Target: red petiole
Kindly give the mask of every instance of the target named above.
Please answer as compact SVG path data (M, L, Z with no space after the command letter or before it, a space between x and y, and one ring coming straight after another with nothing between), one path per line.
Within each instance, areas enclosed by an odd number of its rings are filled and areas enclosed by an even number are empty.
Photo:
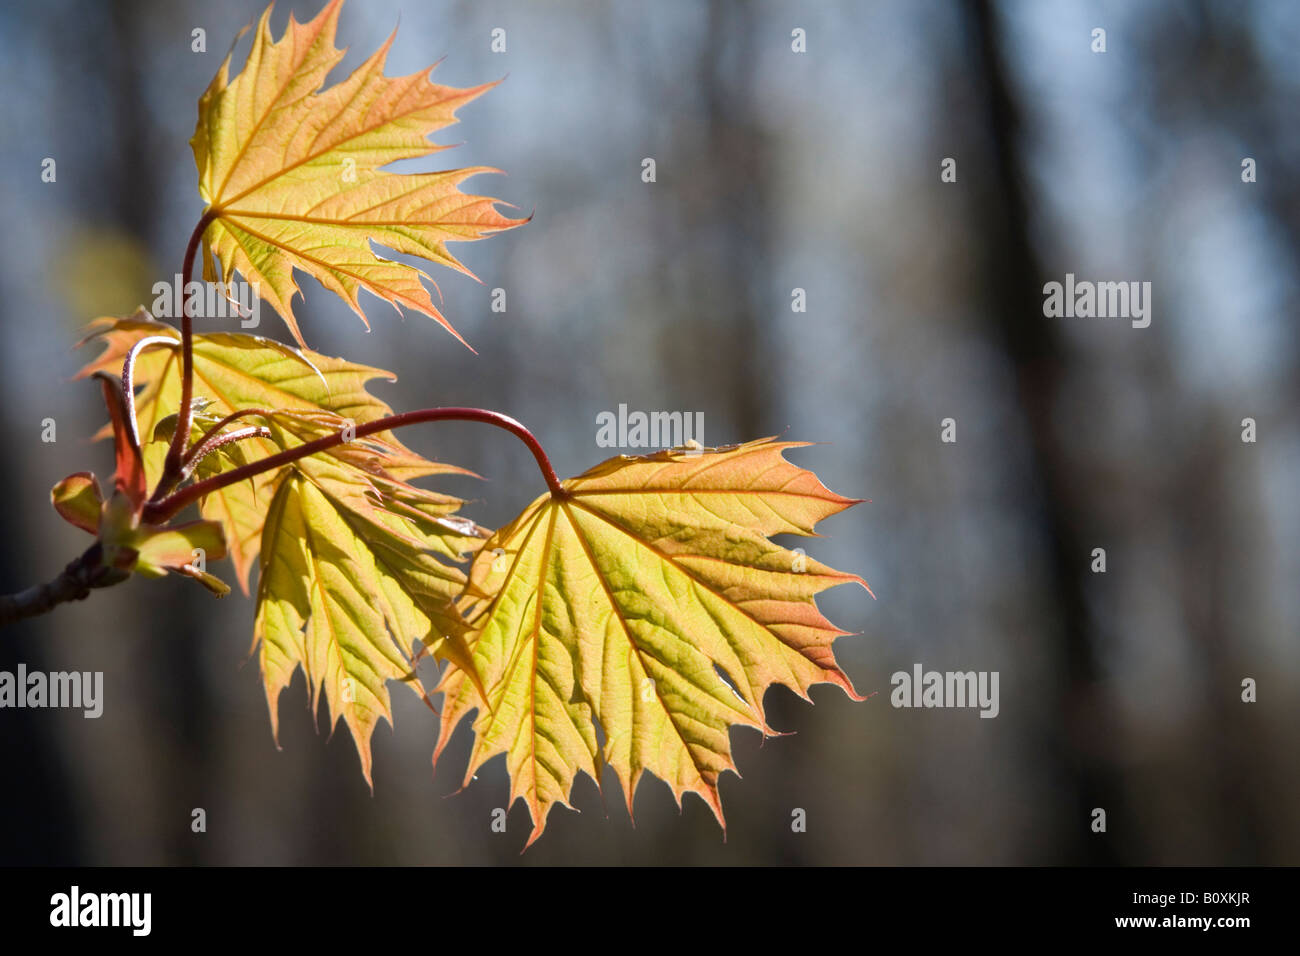
M566 494L542 446L528 429L511 417L484 409L461 407L446 407L425 409L392 415L360 425L348 436L343 430L205 479L145 505L142 518L148 523L159 524L168 520L185 507L212 492L259 475L352 440L385 431L421 423L439 421L469 421L493 425L510 432L522 440L532 453L546 481L552 495L563 498Z
M419 423L456 420L486 423L510 432L525 443L534 456L553 497L568 497L538 439L514 418L492 411L465 407L432 408L392 415L344 430L227 471L174 491L177 485L186 480L203 456L229 443L270 434L264 426L250 426L222 434L220 429L245 416L274 417L274 410L255 408L234 411L208 430L192 446L188 440L193 420L192 316L183 311L181 327L182 365L182 395L176 423L162 474L150 500L143 504L139 517L148 524L164 524L190 504L219 489L249 479L358 438ZM103 564L103 545L99 541L67 566L53 582L0 598L0 626L51 610L57 604L86 597L92 589L110 586L126 579L129 574ZM151 346L176 344L172 338L152 337L137 342L126 354L121 378L100 374L108 381L109 400L119 402L125 434L117 436L139 458L140 444L134 406L133 371L138 355ZM203 232L216 216L216 210L209 210L195 227L186 252L183 276L188 280Z
M205 432L183 457L183 470L193 465L207 451L203 451L221 432L225 427L237 420L244 417L258 416L269 419L274 415L274 411L264 408L249 408L238 410L229 414L220 420Z
M193 394L192 371L192 319L189 308L184 306L181 310L182 360L182 391L177 423L165 461L163 474L159 487L166 488L175 484L181 476L192 419L191 403ZM211 208L202 216L191 235L187 246L180 280L187 285L202 237L207 228L219 215L219 209ZM128 395L128 399L133 405L133 396Z
M553 495L562 496L566 494L542 446L527 428L509 416L483 409L462 407L431 408L396 414L329 435L213 476L171 493L176 485L187 478L200 458L223 444L250 437L263 437L264 429L247 428L222 436L220 430L240 417L256 415L269 416L275 413L267 409L244 409L233 412L211 427L193 447L187 442L191 428L193 391L192 318L187 308L181 311L182 391L176 426L165 461L163 473L150 501L144 505L142 517L147 523L162 524L188 505L217 490L286 465L351 440L380 432L426 422L456 420L489 424L512 433L529 447ZM189 239L181 275L183 282L188 282L204 232L220 213L210 208L199 221ZM134 413L134 396L128 383L124 397ZM128 354L128 366L136 352Z

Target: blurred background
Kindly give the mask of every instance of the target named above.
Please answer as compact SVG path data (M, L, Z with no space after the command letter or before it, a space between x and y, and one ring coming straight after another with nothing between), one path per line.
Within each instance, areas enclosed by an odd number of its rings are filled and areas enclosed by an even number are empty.
M187 583L134 580L0 634L0 669L103 670L103 718L56 710L0 711L0 863L187 864L435 863L1236 864L1300 862L1300 588L1300 337L1300 126L1300 6L1293 3L581 2L353 0L340 17L345 76L401 22L387 73L410 73L444 56L434 79L461 87L506 76L435 140L461 144L418 168L488 164L509 172L469 183L536 216L521 230L452 249L484 282L440 271L445 313L478 351L475 357L430 321L364 298L373 332L306 276L298 316L312 348L395 371L398 381L375 390L396 409L459 403L497 408L528 423L566 476L609 457L596 443L596 414L618 409L703 411L707 445L777 434L826 443L792 454L838 492L873 500L825 523L809 555L867 578L879 600L847 587L823 595L821 608L849 632L835 651L866 703L821 685L811 706L781 688L768 694L769 720L790 737L732 733L741 779L725 776L726 842L702 801L688 796L680 816L666 786L649 779L637 793L635 829L612 779L603 797L585 777L541 841L521 857L528 814L514 806L504 836L489 826L508 789L500 758L456 797L471 738L464 726L433 777L435 721L416 697L395 687L396 731L377 730L372 796L347 733L315 732L301 675L282 699L279 752L249 644L254 602L237 594L219 603ZM201 208L190 146L196 103L238 30L261 12L261 0L39 0L0 9L0 428L0 592L51 579L87 542L47 506L50 485L75 470L113 471L97 387L68 381L87 356L70 350L84 322L151 302L151 284L174 273ZM508 521L542 489L526 448L497 430L450 424L403 433L415 449L488 476L445 483L488 526ZM890 707L891 673L925 669L999 671L1000 715ZM1043 316L1042 285L1065 277L1152 282L1152 323ZM317 0L279 3L272 28L316 15ZM1092 807L1107 809L1107 833L1090 832ZM288 339L269 307L259 331ZM1243 679L1258 681L1258 703L1241 702ZM41 182L43 158L57 160L57 182ZM942 419L955 419L957 442L940 441ZM1090 571L1096 547L1107 550L1107 573ZM207 833L190 832L196 807L207 811ZM807 833L791 832L793 809L806 810ZM491 311L492 289L506 289L507 311ZM57 421L57 442L41 442L44 418ZM1241 441L1243 418L1256 420L1257 442ZM941 182L943 159L956 159L956 182ZM206 52L191 51L193 29L206 30Z

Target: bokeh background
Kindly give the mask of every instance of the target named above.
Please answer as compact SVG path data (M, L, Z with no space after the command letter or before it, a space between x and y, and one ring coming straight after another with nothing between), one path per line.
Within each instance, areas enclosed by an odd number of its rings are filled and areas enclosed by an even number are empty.
M507 77L436 139L461 144L420 168L489 164L509 172L470 183L536 215L524 229L454 249L484 282L439 274L447 314L480 353L474 357L431 321L367 300L373 332L308 278L299 314L310 345L398 373L379 393L397 409L451 403L495 407L531 425L564 475L608 457L596 444L596 414L618 408L702 411L709 445L774 434L826 443L795 454L837 491L873 500L827 522L810 554L868 578L879 600L845 587L823 596L822 608L850 632L835 649L867 703L818 686L813 707L780 688L767 697L778 739L732 734L742 779L724 778L727 840L694 796L679 815L666 786L649 780L637 794L635 829L611 780L603 798L588 780L526 855L527 811L514 806L504 836L489 827L508 790L500 758L455 797L470 743L463 727L435 778L429 768L436 723L416 697L395 688L396 731L377 730L372 796L347 733L315 732L301 676L282 700L281 751L274 748L255 660L247 660L254 604L238 594L218 603L187 583L134 581L0 634L0 668L104 670L107 702L99 721L68 711L0 711L0 863L372 863L1293 864L1299 862L1300 550L1299 125L1300 6L1290 3L635 2L354 0L342 12L343 76L401 22L388 73L410 73L444 56L435 79L458 86ZM97 388L68 381L85 356L70 351L82 323L150 301L151 284L174 273L200 208L190 147L197 98L260 0L39 0L0 8L0 542L0 590L49 580L86 542L48 508L49 486L73 470L112 471ZM405 433L414 448L490 477L443 486L476 499L469 513L487 525L507 521L541 489L527 450L499 431L451 423ZM937 670L998 670L1001 714L891 708L889 676L918 662ZM1153 283L1153 323L1042 317L1042 284L1065 276ZM280 3L272 26L315 15L317 1ZM1107 809L1108 832L1090 832L1090 808ZM1108 573L1089 572L1092 548L1107 549ZM957 443L940 442L940 420L957 420ZM40 181L42 158L57 159L57 183ZM939 181L944 157L957 159L957 183ZM1258 703L1240 702L1245 677L1258 680ZM207 810L207 833L190 832L193 807ZM1107 30L1107 53L1091 52L1093 27ZM657 183L641 182L642 158L656 159ZM57 443L40 441L43 418L57 420ZM1242 158L1257 161L1258 182L1242 183ZM1258 442L1241 442L1244 417L1257 420ZM507 289L507 312L489 310L495 287ZM791 832L792 809L807 811L807 833ZM506 30L507 52L490 52L492 29ZM791 289L806 289L807 312L791 311ZM193 28L206 29L207 52L191 52ZM806 30L807 53L791 51L793 29ZM269 307L261 331L286 337Z

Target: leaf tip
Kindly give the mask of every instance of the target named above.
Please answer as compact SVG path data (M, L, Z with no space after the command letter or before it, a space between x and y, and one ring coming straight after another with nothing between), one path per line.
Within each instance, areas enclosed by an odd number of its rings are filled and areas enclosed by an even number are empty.
M846 575L845 580L841 583L854 583L859 585L876 601L877 597L867 581L859 575Z

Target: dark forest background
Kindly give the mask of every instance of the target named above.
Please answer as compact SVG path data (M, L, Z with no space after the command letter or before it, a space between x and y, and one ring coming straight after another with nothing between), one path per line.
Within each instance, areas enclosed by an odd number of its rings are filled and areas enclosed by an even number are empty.
M770 721L793 736L732 735L743 780L725 777L726 843L703 803L689 797L680 816L663 784L642 785L632 828L620 796L581 782L574 814L557 809L546 836L521 858L527 813L516 805L504 836L489 827L508 790L500 759L455 797L470 740L464 727L433 778L434 721L417 698L395 688L396 730L375 733L375 794L369 794L348 733L315 733L301 677L282 700L281 751L274 749L255 660L246 662L254 604L238 595L218 603L193 584L134 581L0 634L0 668L104 670L105 712L0 711L0 863L1080 863L1240 864L1300 862L1300 643L1300 429L1298 5L1293 3L583 2L352 0L339 24L348 72L401 21L388 73L410 73L445 55L435 79L460 86L507 76L436 140L461 144L420 168L488 164L508 172L470 184L536 215L526 228L454 250L484 282L438 274L447 314L480 354L473 356L431 321L367 301L373 332L305 276L299 317L312 347L397 372L380 394L398 409L445 403L491 406L527 422L565 475L599 462L595 415L618 408L703 411L709 445L775 434L826 442L796 455L836 491L873 500L827 523L809 553L867 578L880 600L844 587L822 598L829 617L852 632L835 650L867 703L819 686L813 707L780 689L769 694ZM48 508L48 488L71 471L112 472L109 447L88 441L104 414L97 387L68 381L84 358L69 349L86 320L130 310L175 271L201 206L189 143L197 98L259 2L40 0L0 8L0 591L51 578L85 543ZM484 524L506 522L541 490L527 450L498 431L456 424L410 431L412 446L490 477L450 484ZM1001 715L891 709L889 675L919 662L932 669L1000 671ZM1153 323L1042 317L1042 284L1071 272L1082 279L1151 281ZM279 4L272 26L315 15L316 1ZM1089 832L1091 807L1107 808L1108 833ZM1107 574L1089 571L1095 547L1107 549ZM193 807L207 810L207 833L190 832ZM940 421L957 420L957 443L940 442ZM957 160L957 183L939 181L944 157ZM1245 677L1258 681L1258 703L1240 702ZM794 807L807 810L807 833L790 832ZM507 289L508 312L489 310L495 287ZM656 159L657 183L641 182L642 158ZM40 180L44 157L57 159L57 183ZM57 420L57 443L40 441L44 418ZM268 307L260 331L287 337ZM1242 183L1243 158L1256 160L1258 182ZM1258 442L1240 440L1245 417L1257 421ZM793 288L806 289L807 312L791 311ZM489 50L496 27L506 30L507 53ZM1106 53L1091 51L1093 28L1106 29ZM207 52L190 51L194 28L206 30ZM807 53L791 51L793 29L806 30Z

